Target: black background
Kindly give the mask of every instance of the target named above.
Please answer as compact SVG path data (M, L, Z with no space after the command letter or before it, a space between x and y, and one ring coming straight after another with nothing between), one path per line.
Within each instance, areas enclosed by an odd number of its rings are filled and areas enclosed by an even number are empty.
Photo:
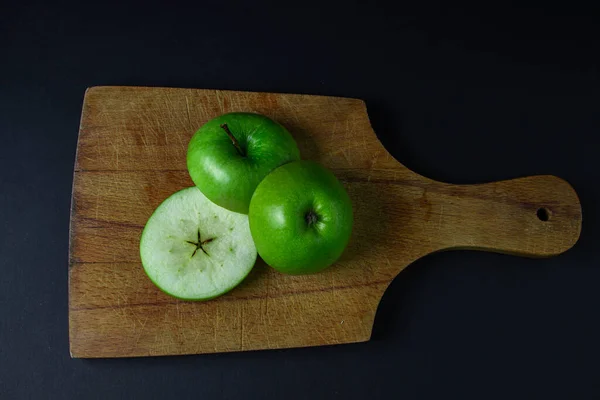
M591 10L578 10L579 16L565 16L565 9L535 9L449 10L431 5L426 15L412 17L381 2L257 3L195 2L193 7L179 4L62 3L1 0L0 13L0 398L221 398L234 399L357 398L600 399L600 258L595 248L599 237L598 137L600 132L599 49L594 40L600 36ZM84 90L91 85L163 86L302 93L356 97L366 100L374 128L389 151L409 168L435 179L457 183L475 183L536 174L555 174L568 180L580 194L584 212L583 235L574 249L553 259L530 259L476 252L449 252L426 257L405 270L388 289L377 312L372 342L329 347L178 357L106 360L73 360L68 356L67 259L70 194L79 120Z

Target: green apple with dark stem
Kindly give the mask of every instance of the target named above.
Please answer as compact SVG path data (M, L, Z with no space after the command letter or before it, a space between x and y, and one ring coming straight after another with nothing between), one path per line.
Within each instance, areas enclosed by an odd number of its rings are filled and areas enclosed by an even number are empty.
M348 244L351 234L353 222L353 214L351 201L345 189L332 172L314 161L295 161L279 167L269 174L258 186L251 200L249 214L250 230L259 254L267 264L281 272L289 274L303 274L319 272L329 266L339 258Z
M209 200L222 207L235 212L247 214L251 198L258 184L274 169L286 163L300 159L299 150L295 141L285 127L263 115L237 112L222 115L209 121L196 132L189 143L187 155L187 164L190 175L194 183Z

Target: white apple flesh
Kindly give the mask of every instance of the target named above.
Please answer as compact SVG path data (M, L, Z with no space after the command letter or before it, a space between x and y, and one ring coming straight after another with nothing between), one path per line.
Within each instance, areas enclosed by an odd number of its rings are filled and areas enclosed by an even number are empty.
M207 300L223 294L234 288L248 275L256 261L257 253L250 231L247 215L236 213L223 208L209 201L196 186L179 191L167 198L155 211L148 221L142 234L140 245L140 253L143 266L148 276L161 290L175 297L186 300Z

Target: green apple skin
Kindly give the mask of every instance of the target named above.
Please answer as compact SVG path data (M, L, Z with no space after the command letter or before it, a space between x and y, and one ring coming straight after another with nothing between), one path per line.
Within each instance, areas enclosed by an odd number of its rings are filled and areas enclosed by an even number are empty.
M258 184L274 169L286 163L300 159L300 154L296 142L286 128L270 119L257 113L227 113L209 121L196 132L189 143L187 155L187 167L193 182L209 200L222 207L238 213L248 214L250 200ZM243 154L240 153L222 126L224 123L238 142Z
M327 169L314 161L295 161L279 167L269 174L258 186L251 200L249 215L250 230L259 254L268 265L283 273L290 274L306 274L319 272L332 264L340 257L347 245L351 235L353 220L353 214L351 201L345 189L335 176Z

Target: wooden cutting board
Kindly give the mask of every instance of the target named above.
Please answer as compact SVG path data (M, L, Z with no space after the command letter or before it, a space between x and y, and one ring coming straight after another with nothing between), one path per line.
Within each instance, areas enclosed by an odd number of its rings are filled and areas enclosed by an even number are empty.
M428 254L447 249L476 249L530 256L551 256L564 252L576 243L581 230L581 209L577 195L568 183L554 176L537 176L480 185L453 185L434 181L411 171L394 159L381 145L371 127L363 100L303 95L160 88L93 87L85 94L74 175L70 237L69 290L70 349L72 357L125 357L205 353L325 345L369 340L378 303L390 282L413 261ZM139 259L139 240L143 227L155 208L170 194L192 184L186 169L186 146L193 133L209 119L233 110L265 114L286 126L297 140L303 158L322 162L342 180L352 200L355 212L355 225L350 245L340 261L322 273L305 276L288 276L277 273L259 261L247 280L225 296L203 303L179 301L162 293L146 278Z

